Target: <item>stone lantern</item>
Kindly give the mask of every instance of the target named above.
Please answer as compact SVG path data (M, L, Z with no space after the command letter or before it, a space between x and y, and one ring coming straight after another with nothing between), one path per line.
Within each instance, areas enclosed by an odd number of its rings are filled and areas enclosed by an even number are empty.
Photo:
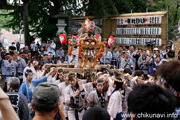
M63 10L62 9L61 7L60 9L60 13L54 16L57 18L58 18L58 23L55 25L58 27L58 31L57 31L56 35L60 35L60 33L65 33L66 34L65 28L67 25L65 22L65 21L68 17L65 15Z

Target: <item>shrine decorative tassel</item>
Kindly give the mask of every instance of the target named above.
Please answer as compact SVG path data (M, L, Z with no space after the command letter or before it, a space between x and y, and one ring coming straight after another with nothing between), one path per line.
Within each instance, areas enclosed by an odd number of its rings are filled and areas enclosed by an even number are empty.
M72 55L72 45L69 49L69 55Z
M90 51L88 49L88 57L90 55Z
M91 57L92 55L94 59L94 55L92 49L91 52Z
M84 55L86 55L86 49L84 52Z
M94 50L94 55L96 55L96 50Z

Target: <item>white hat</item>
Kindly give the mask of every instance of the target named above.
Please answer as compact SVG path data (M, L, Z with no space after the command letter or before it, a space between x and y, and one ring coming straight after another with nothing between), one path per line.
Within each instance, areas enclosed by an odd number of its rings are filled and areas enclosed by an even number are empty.
M53 53L51 52L49 52L48 55L53 55Z
M159 49L158 48L154 48L154 51L158 51Z
M173 43L172 39L171 41L170 39L169 42Z

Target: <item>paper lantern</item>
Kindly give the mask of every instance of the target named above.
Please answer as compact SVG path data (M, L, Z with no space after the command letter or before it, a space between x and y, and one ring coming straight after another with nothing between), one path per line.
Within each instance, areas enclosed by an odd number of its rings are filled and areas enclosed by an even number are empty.
M87 28L88 33L89 32L93 32L95 28L95 22L93 21L88 21Z
M72 44L73 46L78 45L79 41L78 38L80 37L77 35L72 35Z
M60 34L59 37L61 44L63 45L67 43L67 38L65 34Z
M100 36L102 35L98 34L96 36L97 41L101 42L102 37Z
M110 47L114 44L115 40L115 37L114 36L110 36L107 43L107 46Z

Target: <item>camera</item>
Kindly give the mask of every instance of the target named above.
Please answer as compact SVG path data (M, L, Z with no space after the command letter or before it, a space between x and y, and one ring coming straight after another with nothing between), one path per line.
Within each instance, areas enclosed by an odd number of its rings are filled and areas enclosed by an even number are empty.
M156 41L149 41L151 42L146 42L146 46L151 47L155 45L156 43Z

